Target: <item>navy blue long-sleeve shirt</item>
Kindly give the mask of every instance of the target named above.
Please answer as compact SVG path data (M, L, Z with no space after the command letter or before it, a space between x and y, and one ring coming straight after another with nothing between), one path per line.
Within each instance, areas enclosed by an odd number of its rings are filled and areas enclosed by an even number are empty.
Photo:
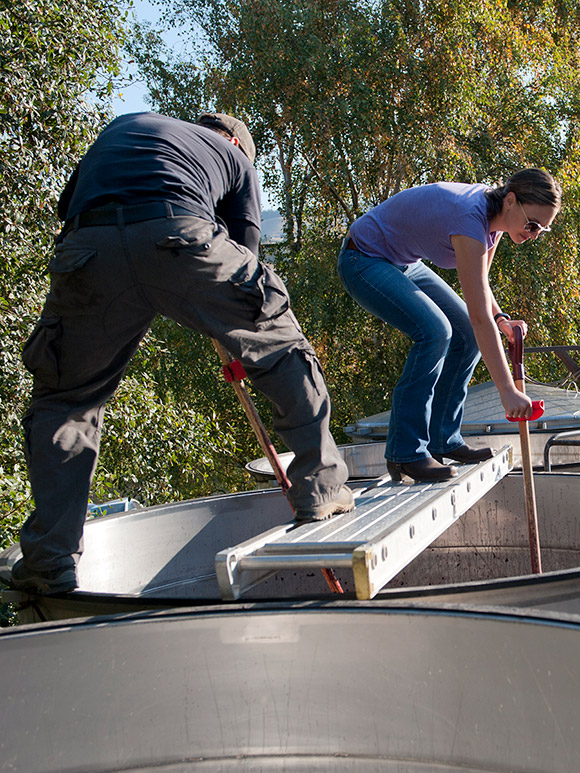
M154 113L135 113L118 117L105 128L81 160L62 193L58 207L58 215L65 221L82 212L114 202L126 205L155 201L166 201L185 207L200 218L225 224L231 238L257 253L260 232L261 214L259 185L256 170L242 151L218 133L206 127Z

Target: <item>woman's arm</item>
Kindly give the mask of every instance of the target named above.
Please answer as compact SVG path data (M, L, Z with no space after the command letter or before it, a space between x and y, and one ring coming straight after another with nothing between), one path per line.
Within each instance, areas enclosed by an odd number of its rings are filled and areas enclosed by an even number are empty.
M527 324L524 320L518 319L513 320L503 317L497 318L497 326L500 332L504 334L510 343L514 343L514 337L513 328L518 325L522 330L524 338L527 333ZM502 313L502 309L496 300L490 287L492 302L492 313L495 321L497 315ZM487 261L488 271L488 276L497 247L499 240L498 238L493 247L488 250L488 257Z
M519 418L531 415L531 400L516 388L504 354L498 329L493 316L499 309L488 282L490 256L482 243L473 238L461 235L454 235L450 238L457 257L457 270L475 336L484 361L493 380L500 394L501 401L507 416L511 418Z

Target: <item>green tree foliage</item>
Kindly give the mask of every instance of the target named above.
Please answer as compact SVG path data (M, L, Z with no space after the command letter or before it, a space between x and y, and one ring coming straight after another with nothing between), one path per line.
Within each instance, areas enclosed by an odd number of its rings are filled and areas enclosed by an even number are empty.
M119 77L120 52L127 35L126 0L50 0L0 0L0 24L3 46L0 56L0 241L3 264L0 276L0 409L0 548L17 540L20 525L31 506L19 424L29 396L31 381L20 360L21 349L41 310L48 283L46 268L59 225L55 206L65 180L101 128L111 118L110 101L114 81ZM94 500L130 496L147 505L249 485L243 462L259 452L254 442L246 438L244 454L237 448L235 434L227 427L244 424L230 387L218 379L219 362L210 345L160 318L132 364L127 378L107 408L101 455L91 495ZM217 421L212 398L220 409Z
M234 455L235 449L231 436L223 433L214 415L204 416L187 405L160 398L158 386L148 373L129 375L121 384L107 412L106 429L102 444L99 465L100 470L93 487L93 496L100 500L112 499L125 492L130 492L132 497L143 503L181 500L185 495L191 497L224 490L229 482L222 469L227 465L216 465L216 458Z
M154 40L149 40L147 74L156 83L153 94L161 108L178 109L182 118L194 115L202 99L241 112L250 122L262 152L262 165L280 184L280 200L291 234L299 238L304 206L330 201L348 221L397 190L434 179L495 180L524 163L560 167L563 152L576 139L579 12L577 3L531 2L508 4L500 1L388 0L237 0L164 0L168 19L176 19L197 31L190 61L150 55Z
M223 378L220 361L209 338L182 327L163 317L158 317L130 367L129 374L150 397L150 409L159 420L141 423L137 417L134 429L128 411L126 417L128 424L119 424L118 404L122 397L123 385L112 401L107 415L100 466L103 470L110 443L117 448L110 470L120 473L126 464L118 447L124 432L134 436L131 441L143 447L133 451L134 459L129 461L133 474L138 470L139 483L131 485L120 479L115 491L129 493L145 504L251 488L254 482L245 470L245 462L262 454L232 387ZM270 413L269 404L259 395L253 395L265 421ZM148 455L157 459L156 463L145 461ZM142 460L135 465L135 458Z
M111 118L110 99L114 80L119 76L120 50L126 38L127 20L122 1L96 0L15 0L10 3L0 0L0 26L4 48L0 54L0 245L3 261L0 283L0 332L2 339L0 378L0 548L16 540L20 524L31 505L20 435L20 419L28 399L31 381L20 360L21 349L40 311L48 285L46 267L59 225L55 206L65 180L100 129ZM221 410L219 423L211 405L212 392L229 408L227 385L217 382L218 358L200 342L193 357L190 343L194 338L161 318L137 355L127 377L107 408L101 455L91 495L94 500L130 496L148 504L196 496L233 487L248 479L227 421L239 420L239 409Z
M163 51L151 30L141 29L135 53L151 85L154 104L166 112L186 119L209 107L237 113L247 121L259 147L259 161L266 187L277 198L286 223L286 244L268 251L289 287L297 316L323 361L334 400L334 432L341 440L340 427L359 416L387 408L408 347L408 341L359 310L342 291L334 268L340 237L355 217L404 187L442 179L495 184L524 166L545 166L564 184L564 208L549 239L517 248L503 239L491 274L497 297L515 316L520 314L530 322L529 345L574 343L578 342L578 207L580 191L580 57L580 5L566 0L457 0L243 0L162 0L167 22L183 25L184 39L191 42L188 55ZM535 376L553 375L541 366Z
M0 456L0 516L2 520L1 545L14 540L29 495L21 447L19 422L31 383L20 362L21 348L40 310L47 283L45 267L53 236L58 229L55 204L63 182L103 121L107 96L111 90L111 81L118 73L118 51L123 39L124 24L119 6L104 0L0 0L0 26L2 41L0 56L0 251L3 259L0 277Z

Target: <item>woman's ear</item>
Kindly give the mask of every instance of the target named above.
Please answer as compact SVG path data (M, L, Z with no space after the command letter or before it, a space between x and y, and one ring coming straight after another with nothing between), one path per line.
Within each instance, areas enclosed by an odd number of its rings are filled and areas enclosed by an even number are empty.
M506 207L509 209L515 205L517 201L517 197L513 191L511 191L505 196L504 200L504 204L508 206Z

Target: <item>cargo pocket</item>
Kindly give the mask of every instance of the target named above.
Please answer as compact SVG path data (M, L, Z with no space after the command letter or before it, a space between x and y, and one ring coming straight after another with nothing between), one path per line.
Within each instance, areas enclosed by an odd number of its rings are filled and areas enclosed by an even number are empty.
M41 317L23 348L22 359L25 366L36 378L44 384L54 388L58 386L60 374L59 364L62 335L62 321L60 317Z
M48 266L49 273L68 273L81 268L92 258L96 255L96 250L88 248L68 248L64 246L58 245L55 249L54 255Z
M242 298L255 309L254 323L260 324L279 317L289 309L289 297L285 285L275 272L266 265L259 263L256 269L252 274L247 263L230 280Z
M300 354L304 359L309 370L313 387L319 396L327 394L327 389L321 364L313 350L309 349L300 349Z
M174 234L167 236L156 242L156 246L160 249L169 251L173 256L177 257L183 252L195 256L203 257L209 255L212 248L212 243L214 236L214 229L211 225L206 228L198 227L192 231L190 228L191 237L186 231L180 235Z

